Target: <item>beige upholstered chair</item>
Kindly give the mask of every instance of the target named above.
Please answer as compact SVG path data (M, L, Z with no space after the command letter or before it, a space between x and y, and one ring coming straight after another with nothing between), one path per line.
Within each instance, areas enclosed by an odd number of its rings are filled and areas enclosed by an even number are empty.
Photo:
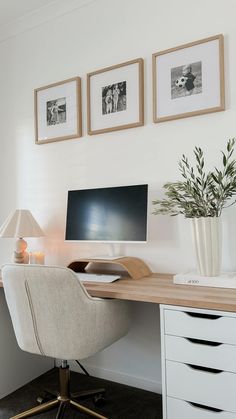
M65 409L73 407L94 417L101 418L105 417L79 404L77 400L72 397L69 390L69 368L66 360L81 359L86 358L107 347L127 333L129 324L129 316L127 302L117 300L92 298L87 292L72 270L67 268L50 266L7 264L2 268L2 275L5 293L17 341L21 349L34 354L38 354L63 360L59 371L60 381L60 393L57 398L20 414L16 415L13 419L25 418L58 407L57 419L63 418Z

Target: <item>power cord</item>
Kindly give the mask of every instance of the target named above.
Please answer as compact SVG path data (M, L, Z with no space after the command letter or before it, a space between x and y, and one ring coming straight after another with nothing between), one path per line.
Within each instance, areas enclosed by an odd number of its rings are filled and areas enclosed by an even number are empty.
M88 372L78 360L75 360L75 361L80 367L85 374L85 375L90 376L90 374Z

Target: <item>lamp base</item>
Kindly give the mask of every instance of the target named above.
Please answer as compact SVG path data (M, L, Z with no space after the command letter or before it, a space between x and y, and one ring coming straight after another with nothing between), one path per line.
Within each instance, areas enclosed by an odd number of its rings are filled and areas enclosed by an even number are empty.
M27 242L22 238L19 238L16 242L14 254L14 263L21 263L28 264L29 262L29 255L27 251L26 250L27 246Z
M21 263L28 264L29 262L29 256L28 252L24 251L25 252L16 252L15 250L14 255L14 263Z

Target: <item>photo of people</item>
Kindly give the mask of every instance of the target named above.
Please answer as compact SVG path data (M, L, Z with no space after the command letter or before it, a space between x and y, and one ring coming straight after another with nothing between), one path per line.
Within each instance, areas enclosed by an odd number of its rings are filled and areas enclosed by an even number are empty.
M202 93L202 62L201 61L177 67L171 69L171 99L174 99L186 96Z
M47 125L49 126L64 123L66 122L66 98L64 97L65 98L61 98L54 100L53 100L46 102L47 121Z
M124 82L121 82L106 86L102 88L102 113L103 115L122 111L126 110L127 101L126 96L126 81L122 81Z

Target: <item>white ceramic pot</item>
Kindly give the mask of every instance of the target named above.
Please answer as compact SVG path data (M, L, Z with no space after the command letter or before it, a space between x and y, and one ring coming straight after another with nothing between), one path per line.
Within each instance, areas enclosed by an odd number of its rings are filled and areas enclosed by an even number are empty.
M221 219L218 217L202 217L191 219L193 231L193 237L195 248L198 268L200 275L205 276L219 276L221 269L221 255L222 251L221 246Z

